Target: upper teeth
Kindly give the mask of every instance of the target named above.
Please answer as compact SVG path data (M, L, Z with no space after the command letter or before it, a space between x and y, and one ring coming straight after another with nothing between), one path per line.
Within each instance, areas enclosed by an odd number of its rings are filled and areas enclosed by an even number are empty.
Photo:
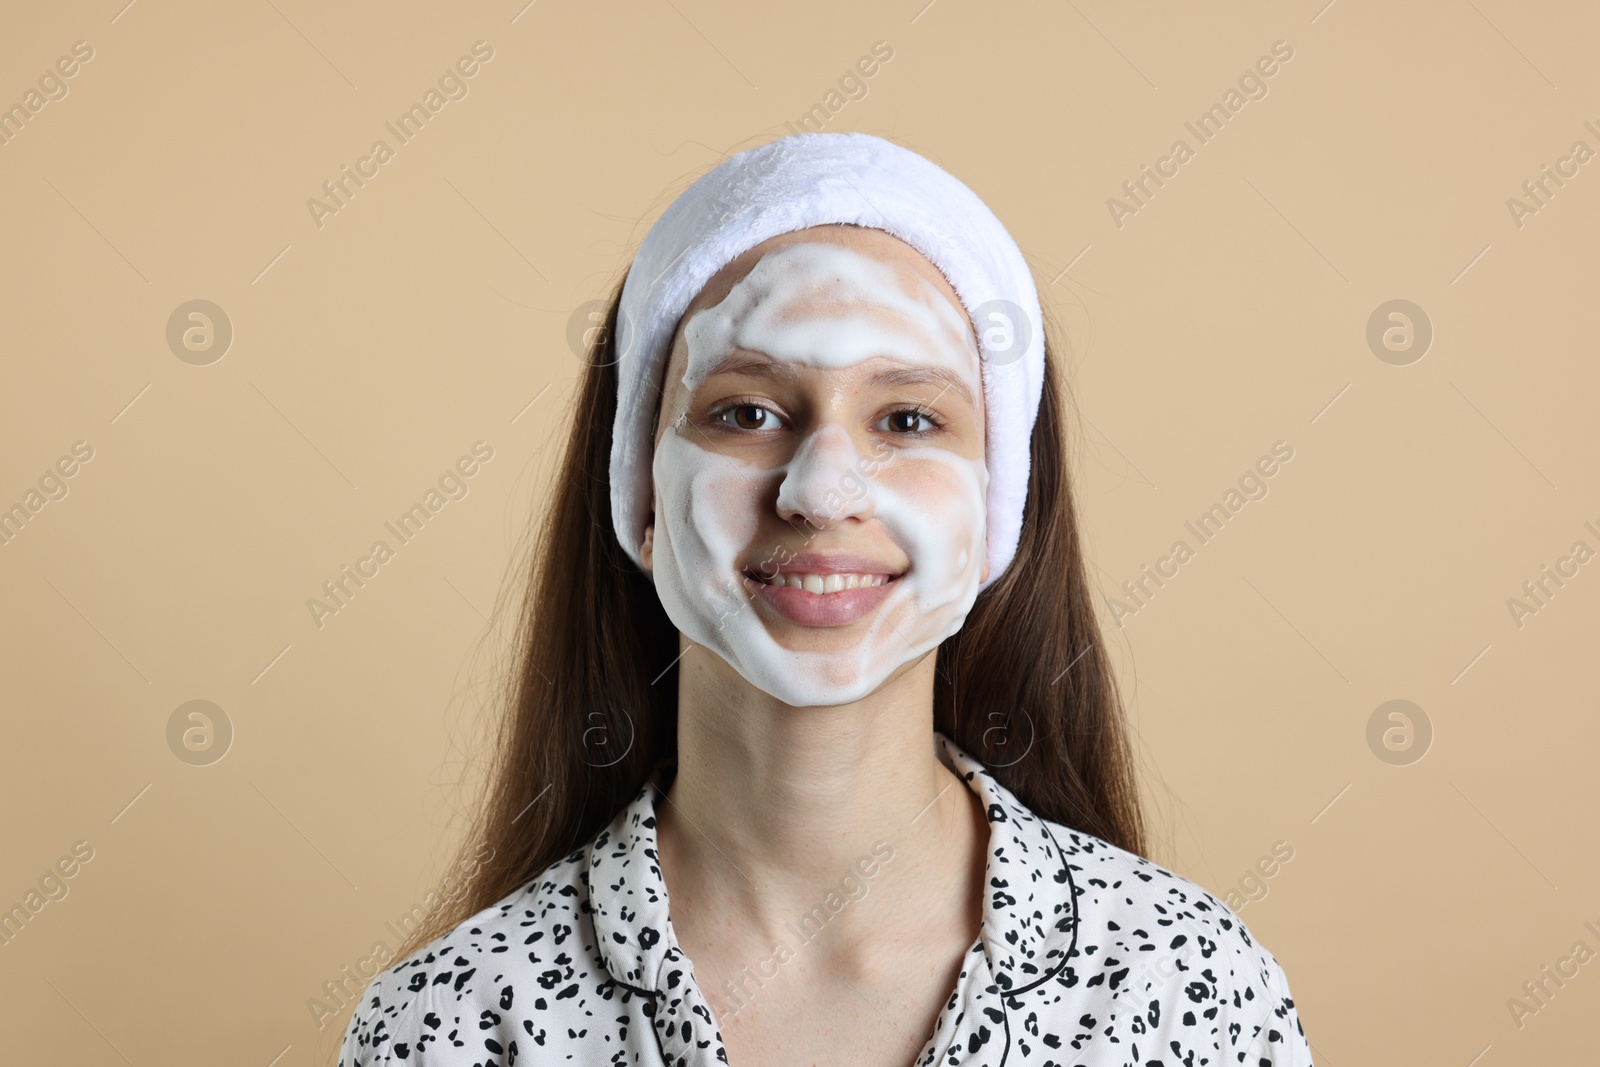
M880 574L844 574L780 573L769 578L761 577L763 581L772 586L795 588L818 594L839 592L840 590L880 586L889 580L888 576Z

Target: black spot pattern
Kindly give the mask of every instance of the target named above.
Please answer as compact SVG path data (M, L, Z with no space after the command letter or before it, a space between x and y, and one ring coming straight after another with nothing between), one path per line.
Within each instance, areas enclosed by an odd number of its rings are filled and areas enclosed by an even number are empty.
M1282 968L1220 900L1192 882L1111 844L1037 817L956 743L935 732L937 754L986 804L990 833L982 929L914 1064L977 1067L1311 1067L1312 1059ZM403 1063L420 1067L510 1067L517 1062L686 1067L728 1063L719 1031L668 919L668 900L657 860L654 812L659 779L653 778L592 842L371 982L345 1031L339 1067Z

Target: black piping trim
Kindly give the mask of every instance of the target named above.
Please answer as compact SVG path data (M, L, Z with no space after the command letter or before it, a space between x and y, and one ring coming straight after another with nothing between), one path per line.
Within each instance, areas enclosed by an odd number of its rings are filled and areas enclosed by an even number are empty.
M641 987L634 986L628 983L620 981L613 976L608 976L608 984L615 985L641 995L650 997L654 999L660 996L660 992L651 990Z
M1002 993L1000 1002L1006 1040L998 1067L1004 1067L1010 1051L1012 1040L1009 1022L1009 1000L1031 991L1059 974L1074 953L1081 923L1075 883L1072 877L1070 864L1049 826L1049 822L1036 814L1062 861L1069 892L1069 901L1072 913L1073 925L1072 935L1067 951L1053 970L1026 986Z
M1067 950L1054 969L1028 985L1006 992L1005 996L1016 996L1030 991L1055 977L1066 964L1075 950L1079 929L1081 925L1075 882L1072 877L1070 864L1049 826L1048 821L1036 816L1040 821L1062 860L1062 868L1066 876L1073 921L1072 936Z
M1009 1054L1012 1042L1009 1020L1009 1011L1005 1003L1006 997L1001 996L1001 1010L1003 1021L1005 1037L1005 1044L998 1067L1004 1067Z

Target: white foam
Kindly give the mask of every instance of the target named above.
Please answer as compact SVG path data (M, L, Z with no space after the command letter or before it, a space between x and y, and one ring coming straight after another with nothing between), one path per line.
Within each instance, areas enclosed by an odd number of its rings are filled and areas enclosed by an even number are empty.
M860 699L875 690L901 665L935 648L960 628L977 595L985 549L987 469L985 464L928 441L903 441L885 452L861 453L849 431L835 423L818 424L782 465L764 466L722 452L685 418L689 398L716 365L737 348L780 361L838 370L877 356L952 371L981 399L978 355L963 315L927 280L917 276L910 292L892 266L834 243L795 243L768 253L718 304L695 313L683 326L688 352L683 406L671 414L652 463L655 495L654 581L668 618L690 639L715 651L754 686L793 706L833 705ZM812 516L824 527L852 517L879 524L912 563L875 613L846 631L859 639L833 648L788 648L779 642L745 587L738 561L754 557L784 562L780 547L827 551L832 540L826 527L805 546L794 533L771 545L756 544L762 520L772 503ZM792 635L805 628L779 620L772 627Z

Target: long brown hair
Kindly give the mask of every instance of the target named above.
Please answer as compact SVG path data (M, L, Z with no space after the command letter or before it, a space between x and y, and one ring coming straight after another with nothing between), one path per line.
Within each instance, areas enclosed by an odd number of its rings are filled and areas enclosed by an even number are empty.
M405 958L475 913L495 903L594 837L640 790L656 763L676 756L678 634L647 575L624 553L613 532L609 493L609 463L618 380L613 346L624 275L610 298L605 323L590 345L552 500L534 534L528 592L513 641L518 655L492 757L485 796L464 844L458 869L473 869L465 888L426 915L394 958ZM934 727L991 768L997 779L1038 815L1143 854L1144 831L1123 710L1093 611L1067 468L1063 393L1045 322L1045 382L1032 441L1028 497L1016 556L1006 572L979 595L962 628L937 649Z

